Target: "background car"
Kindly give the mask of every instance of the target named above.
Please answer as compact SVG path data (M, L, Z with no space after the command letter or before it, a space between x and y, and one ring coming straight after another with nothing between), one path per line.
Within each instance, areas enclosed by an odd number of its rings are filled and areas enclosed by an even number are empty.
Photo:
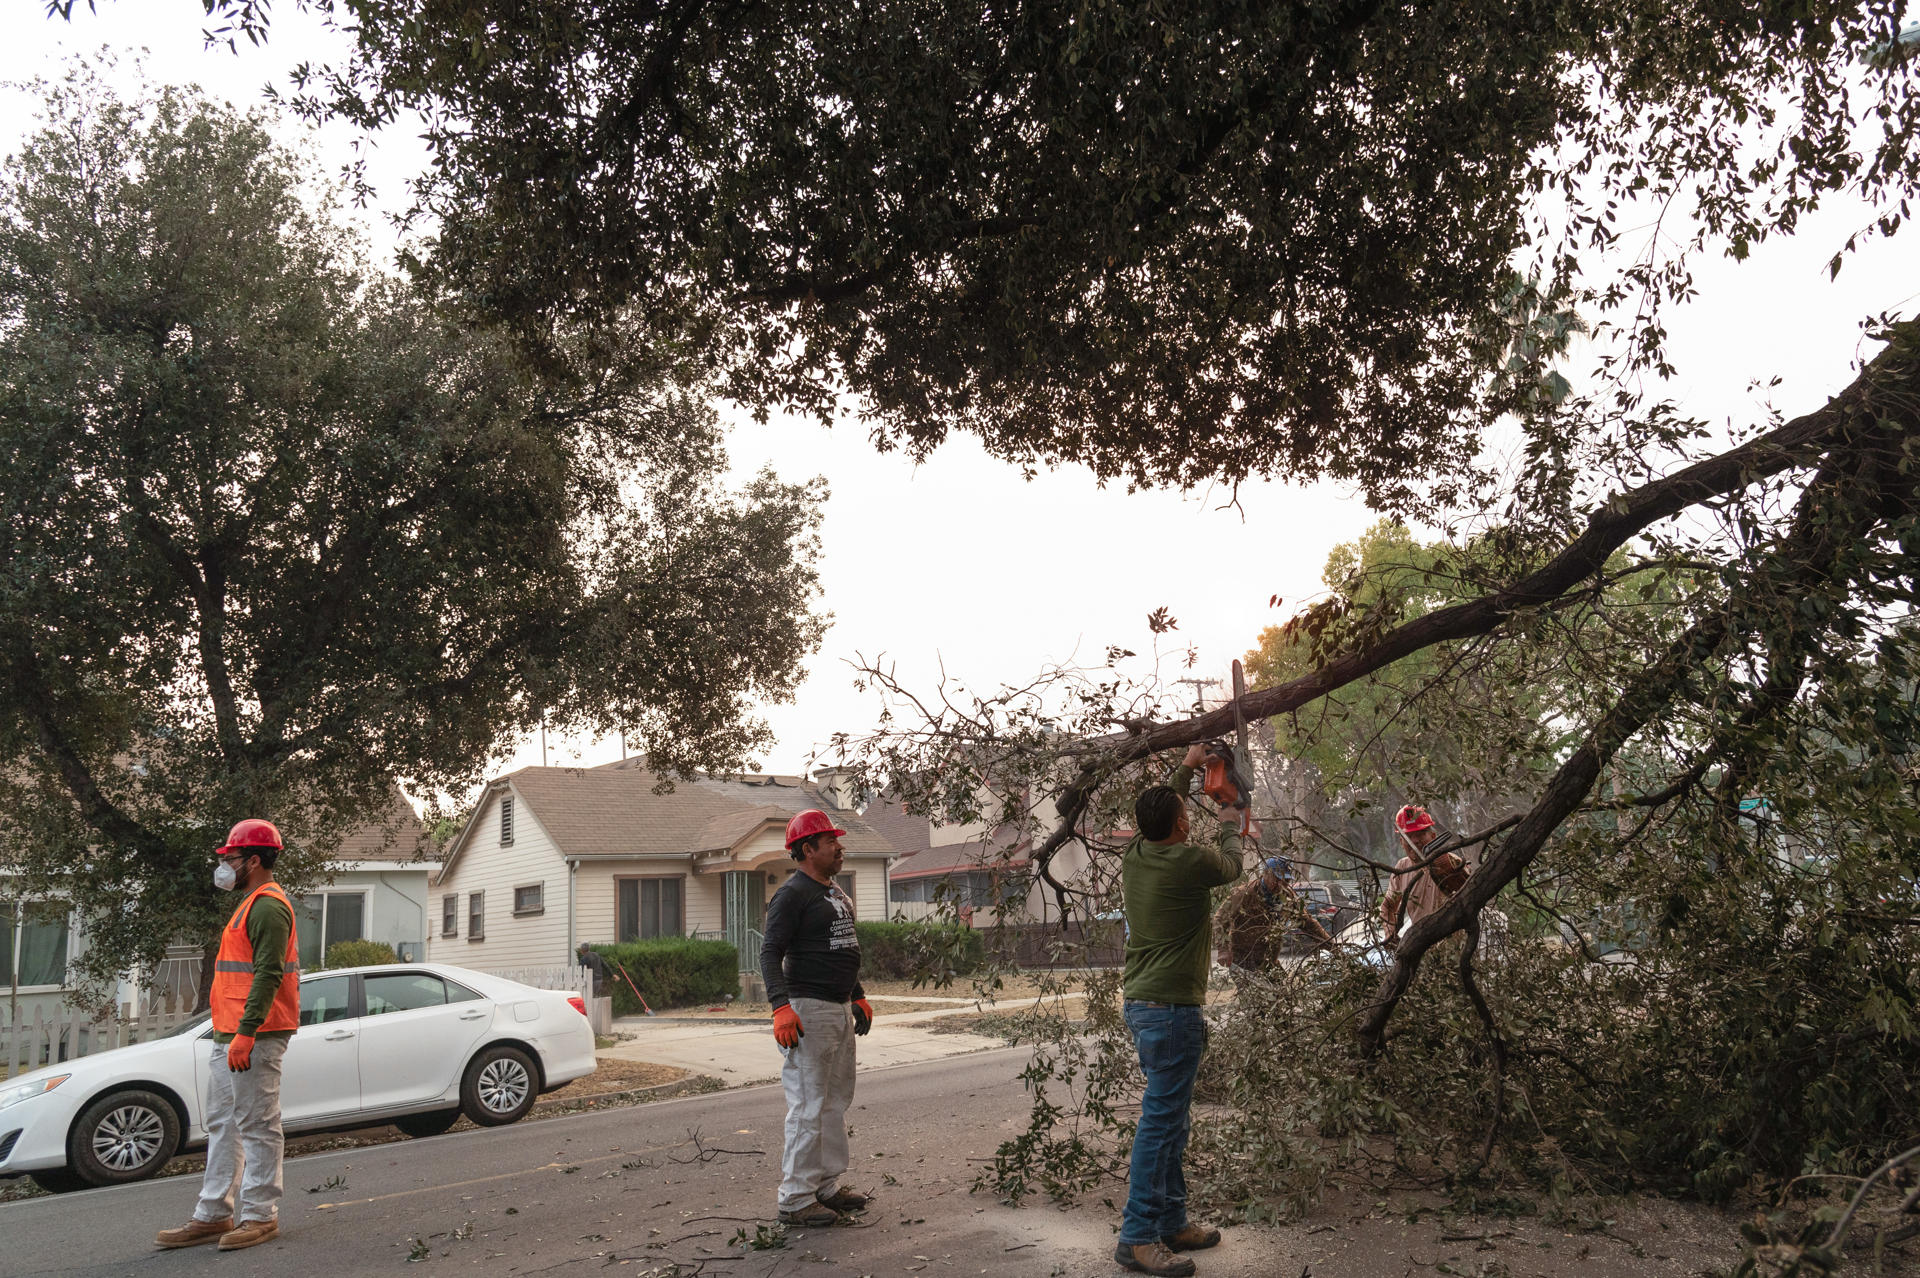
M463 1114L482 1127L511 1123L527 1114L538 1095L595 1070L594 1040L581 996L534 988L479 972L432 963L320 971L301 977L301 1023L284 1057L281 1108L288 1134L393 1123L411 1137L445 1132ZM153 1175L175 1154L205 1145L204 1100L214 1049L211 1021L203 1017L158 1040L74 1059L0 1082L0 1178L24 1174L55 1191L140 1180Z
M1309 918L1318 923L1331 936L1337 936L1341 929L1339 916L1348 903L1338 897L1332 888L1324 883L1306 883L1296 887Z

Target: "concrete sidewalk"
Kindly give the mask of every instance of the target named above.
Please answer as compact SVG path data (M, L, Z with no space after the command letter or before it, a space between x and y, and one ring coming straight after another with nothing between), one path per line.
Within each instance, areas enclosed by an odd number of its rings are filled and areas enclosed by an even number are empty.
M778 1078L783 1056L773 1038L770 1020L703 1021L625 1016L615 1021L615 1033L632 1036L598 1052L599 1057L677 1066L715 1077L732 1087ZM869 1034L857 1040L857 1058L862 1068L876 1068L942 1059L1005 1046L1001 1039L968 1033L937 1033L932 1022L972 1008L976 1000L960 999L956 1007L878 1016ZM1011 1012L1036 1006L1044 1000L1035 997L981 1005L986 1011Z

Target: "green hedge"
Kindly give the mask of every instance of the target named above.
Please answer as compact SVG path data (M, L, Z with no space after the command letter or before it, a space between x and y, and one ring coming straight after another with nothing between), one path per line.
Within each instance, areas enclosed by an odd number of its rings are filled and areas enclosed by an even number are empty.
M680 937L666 937L618 944L602 944L590 946L609 963L608 983L615 1015L633 1015L643 1011L632 990L614 967L623 968L653 1010L711 1002L739 993L739 965L737 949L728 942Z
M856 922L856 930L861 949L862 977L874 979L936 979L973 974L984 963L985 947L980 931L956 923Z
M325 951L322 967L328 969L364 966L395 962L399 959L392 946L384 942L365 940L344 940L335 943Z

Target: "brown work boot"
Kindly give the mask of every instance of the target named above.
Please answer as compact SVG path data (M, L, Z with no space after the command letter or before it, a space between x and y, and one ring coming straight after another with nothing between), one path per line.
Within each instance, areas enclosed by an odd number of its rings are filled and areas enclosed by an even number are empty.
M243 1249L264 1243L277 1237L277 1220L242 1222L239 1226L221 1237L218 1250L223 1251Z
M231 1218L214 1221L202 1221L193 1217L184 1226L160 1231L156 1237L156 1246L163 1249L173 1249L193 1246L216 1240L234 1227Z
M1173 1253L1160 1240L1139 1245L1117 1244L1114 1256L1115 1262L1127 1269L1163 1278L1186 1278L1197 1271L1194 1262Z
M1217 1246L1223 1238L1220 1231L1190 1222L1175 1234L1163 1238L1162 1242L1170 1249L1177 1252L1202 1250Z
M815 1194L818 1202L838 1212L850 1212L865 1209L872 1201L872 1197L849 1187L839 1186L832 1193Z
M779 1223L794 1227L827 1228L843 1222L840 1213L822 1203L817 1202L796 1210L781 1210L778 1214Z

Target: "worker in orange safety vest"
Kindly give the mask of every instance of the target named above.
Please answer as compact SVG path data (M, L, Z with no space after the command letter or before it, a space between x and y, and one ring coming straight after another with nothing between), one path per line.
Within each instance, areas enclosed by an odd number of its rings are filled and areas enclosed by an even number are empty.
M215 885L242 897L221 935L210 994L214 1042L205 1108L208 1141L202 1189L194 1214L184 1226L159 1232L156 1241L160 1248L180 1248L217 1240L221 1251L252 1247L277 1237L277 1212L283 1189L283 1138L280 1099L283 1058L300 1018L298 942L293 905L271 875L283 845L277 829L268 821L248 818L233 826L225 845L216 850Z

